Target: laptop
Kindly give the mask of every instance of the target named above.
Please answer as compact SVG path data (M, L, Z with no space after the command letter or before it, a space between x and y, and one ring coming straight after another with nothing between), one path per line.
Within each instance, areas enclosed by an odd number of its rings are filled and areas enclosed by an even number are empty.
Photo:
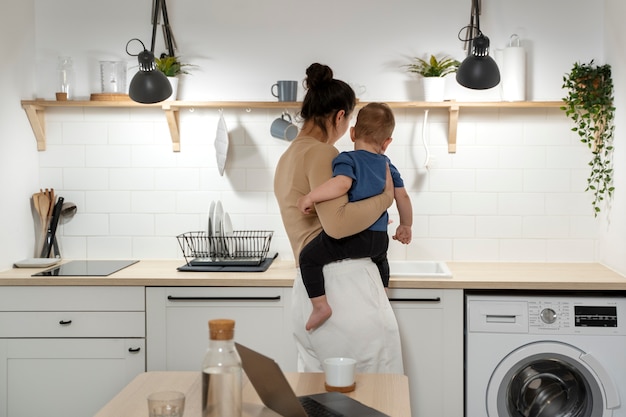
M274 360L236 342L236 347L241 358L243 369L265 406L284 417L342 416L347 417L389 417L389 416L343 394L336 392L327 392L297 397L279 366Z

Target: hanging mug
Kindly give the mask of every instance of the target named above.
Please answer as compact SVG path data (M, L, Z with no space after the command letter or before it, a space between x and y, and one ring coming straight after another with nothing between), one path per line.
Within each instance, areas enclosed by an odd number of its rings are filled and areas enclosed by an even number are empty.
M296 138L299 132L298 127L292 123L291 116L287 113L283 113L280 117L274 120L271 125L270 132L273 137L284 140L291 141Z

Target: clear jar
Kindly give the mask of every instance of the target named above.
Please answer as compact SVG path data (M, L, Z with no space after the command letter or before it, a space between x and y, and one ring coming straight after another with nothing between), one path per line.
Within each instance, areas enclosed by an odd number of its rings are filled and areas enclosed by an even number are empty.
M210 336L209 345L202 364L202 417L242 417L242 367L241 360L234 343L234 321L229 319L209 320L209 332Z
M74 94L74 71L72 58L67 56L60 56L58 59L58 87L57 92L66 93L68 99L72 99Z

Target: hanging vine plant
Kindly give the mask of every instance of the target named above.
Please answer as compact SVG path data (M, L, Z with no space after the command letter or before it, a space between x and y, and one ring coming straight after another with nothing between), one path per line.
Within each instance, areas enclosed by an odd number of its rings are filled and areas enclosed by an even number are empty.
M592 203L596 217L604 203L612 197L614 189L613 184L613 150L614 116L615 111L613 94L614 90L610 65L595 66L593 60L587 64L575 63L570 73L563 77L563 88L567 89L568 95L563 99L565 104L561 108L574 122L576 126L571 129L578 134L582 143L586 144L591 151L592 158L588 165L591 169L585 191L592 191L594 199Z

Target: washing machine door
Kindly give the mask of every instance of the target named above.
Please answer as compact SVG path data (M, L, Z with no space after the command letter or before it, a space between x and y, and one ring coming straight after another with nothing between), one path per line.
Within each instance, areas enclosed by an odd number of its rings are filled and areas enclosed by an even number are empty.
M498 365L491 376L487 390L487 410L489 417L608 417L612 415L612 409L618 406L609 402L605 392L608 388L610 398L613 392L617 392L613 383L604 369L596 369L601 365L596 361L585 361L586 353L570 345L559 342L536 342L521 347L506 356Z

